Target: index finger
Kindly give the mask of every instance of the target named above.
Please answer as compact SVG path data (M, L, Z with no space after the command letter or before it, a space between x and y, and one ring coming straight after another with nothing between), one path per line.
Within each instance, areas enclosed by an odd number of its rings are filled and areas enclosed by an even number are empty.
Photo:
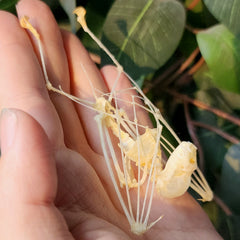
M32 115L41 125L44 129L53 145L58 146L63 144L63 136L61 124L56 111L48 95L40 66L31 43L26 33L20 26L17 18L9 13L1 11L0 14L0 23L5 23L0 25L0 80L0 109L5 108L18 108Z

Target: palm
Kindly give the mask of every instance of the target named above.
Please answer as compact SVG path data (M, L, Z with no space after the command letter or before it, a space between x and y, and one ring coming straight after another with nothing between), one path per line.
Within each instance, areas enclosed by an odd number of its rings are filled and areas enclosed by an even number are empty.
M1 36L6 36L6 47L3 49L11 62L11 68L15 64L14 71L29 74L17 76L20 80L13 84L9 83L1 92L1 106L19 108L29 113L41 124L48 136L52 146L57 165L58 183L58 189L55 204L63 215L71 232L75 239L94 239L103 236L110 239L128 239L141 238L131 234L129 225L121 209L105 165L104 159L101 154L99 139L96 135L97 129L95 122L92 117L93 113L82 106L77 106L64 97L51 93L49 98L38 62L36 60L29 40L12 16L4 15L6 25L1 28ZM42 3L29 0L23 0L18 9L19 16L27 15L35 22L42 37L47 63L47 69L50 80L56 86L61 85L64 90L69 91L81 98L93 99L91 89L86 88L85 82L86 74L80 66L84 65L89 77L96 88L102 91L106 91L110 88L114 73L111 67L104 71L105 81L102 79L101 75L78 40L71 35L65 32L60 33L51 13ZM160 221L148 232L142 238L147 239L197 239L204 236L213 239L215 233L208 219L197 203L187 194L180 198L172 200L161 199L158 195L154 197L151 216L153 220L164 214L164 218ZM16 38L18 42L17 51L9 49ZM9 78L11 71L6 64L4 71ZM12 62L14 58L22 59L23 65L19 66L18 62ZM45 180L47 184L51 184L52 178ZM128 84L125 78L123 84ZM11 28L11 35L7 30Z
M106 175L104 179L99 177L90 164L78 154L74 153L70 150L65 149L61 155L66 156L58 158L59 189L56 201L56 204L64 216L73 235L77 239L90 236L94 239L100 234L104 232L106 239L108 235L112 239L127 239L127 235L131 239L141 239L130 233L130 227L117 201L115 193L113 188L104 183L111 183ZM160 235L166 239L171 239L175 236L179 239L192 239L203 234L202 229L206 229L206 235L212 228L208 229L209 223L205 215L195 201L187 195L180 198L170 201L163 200L156 196L153 202L152 213L152 218L155 219L162 214L166 216L148 232L144 235L144 239L158 239ZM94 161L103 161L102 157L93 153ZM104 172L105 166L99 170Z

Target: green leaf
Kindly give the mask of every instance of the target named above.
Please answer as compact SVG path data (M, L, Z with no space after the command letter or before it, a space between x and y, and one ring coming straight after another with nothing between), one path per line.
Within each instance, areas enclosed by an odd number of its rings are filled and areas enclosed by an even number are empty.
M104 30L102 38L103 42L115 56L119 62L123 65L124 69L134 78L138 78L142 75L145 75L151 73L166 63L173 53L178 45L182 35L185 23L185 10L181 3L175 0L116 0L109 12L103 30Z
M239 105L240 99L240 94L235 93L220 89L216 89L216 85L214 83L212 79L212 77L206 64L202 64L204 65L194 74L194 79L196 84L198 88L207 92L212 95L212 99L213 97L215 101L219 101L216 107L222 109L222 110L230 113L233 114L232 110L240 110L240 103ZM213 96L212 92L214 88L215 90L215 94ZM215 104L211 100L211 104Z
M211 75L213 80L217 87L233 92L240 93L240 42L225 26L221 25L217 25L204 31L199 32L197 35L197 39L199 46L201 52L210 70Z
M203 9L203 4L200 0L197 4L191 11L196 12L201 12ZM187 8L193 1L194 0L186 0L184 4Z
M208 8L211 13L221 22L227 26L235 35L239 36L240 34L239 16L240 8L240 0L204 0L204 2Z
M240 194L239 190L240 182L240 144L236 144L238 145L234 145L229 148L227 153L226 153L222 168L222 172L219 189L218 190L218 194L227 205L238 214L240 213Z
M16 3L19 1L17 0L0 0L0 9L3 10L10 11L14 11Z
M202 206L204 210L207 214L213 224L216 229L219 229L219 227L222 227L222 222L226 220L226 216L222 210L220 208L215 201L210 201L212 202L205 202Z
M227 223L229 231L230 238L227 239L235 240L239 240L240 238L240 227L239 229L240 223L240 216L235 215L227 217Z
M72 32L75 33L76 31L76 18L74 14L73 15L73 11L76 7L76 0L59 0L60 3L63 8L67 14L70 21Z

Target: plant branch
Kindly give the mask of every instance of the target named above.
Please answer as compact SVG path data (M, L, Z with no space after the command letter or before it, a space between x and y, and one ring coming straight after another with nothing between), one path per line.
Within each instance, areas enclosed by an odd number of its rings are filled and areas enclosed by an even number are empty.
M192 75L199 70L200 66L201 67L205 61L202 56L189 70L182 74L183 75L179 77L176 81L176 86L179 86L187 84L188 82L192 80L192 76L190 75ZM197 55L197 50L198 50L200 49L196 49L190 56L189 58L194 56L194 54L196 58ZM188 60L187 58L186 62ZM190 66L190 61L189 64Z
M223 111L219 109L215 108L212 107L198 100L194 99L191 98L184 94L179 93L173 90L165 89L163 90L165 91L171 95L182 100L192 104L204 110L206 110L213 113L218 116L227 120L239 126L240 126L240 118L238 118Z
M189 66L193 61L199 53L200 51L198 47L190 54L190 55L181 65L178 71L177 70L178 74L181 74L188 66L189 68Z
M200 1L201 0L193 0L187 7L188 10L192 10Z
M198 33L201 31L203 31L203 29L198 28L194 28L191 26L186 24L185 28L192 33L196 35Z
M217 134L230 142L234 144L238 144L240 141L239 139L221 130L220 129L213 126L211 126L207 124L195 121L192 121L192 124L198 127L204 128Z
M199 70L199 69L203 64L205 61L203 57L201 57L197 63L193 65L193 66L188 72L189 75L192 75Z
M150 83L146 84L147 85L143 88L143 92L146 94L153 88L160 83L170 75L174 73L181 65L183 61L183 59L181 58L164 71L163 73L156 78Z
M223 199L220 199L215 193L214 195L214 199L218 206L224 211L227 216L229 216L233 215L232 211L230 209L222 200Z
M191 119L189 112L188 103L184 101L184 111L187 125L188 131L193 142L196 146L198 148L199 162L199 167L203 172L204 170L204 156L202 148L197 136L195 127L192 120Z

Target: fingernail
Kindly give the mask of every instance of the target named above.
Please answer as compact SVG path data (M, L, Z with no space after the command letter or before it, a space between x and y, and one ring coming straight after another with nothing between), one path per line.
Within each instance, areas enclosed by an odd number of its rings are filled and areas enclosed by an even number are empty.
M15 138L17 125L17 117L14 111L9 109L4 109L1 111L0 120L0 131L1 149L1 153L2 155L8 151L12 146Z

